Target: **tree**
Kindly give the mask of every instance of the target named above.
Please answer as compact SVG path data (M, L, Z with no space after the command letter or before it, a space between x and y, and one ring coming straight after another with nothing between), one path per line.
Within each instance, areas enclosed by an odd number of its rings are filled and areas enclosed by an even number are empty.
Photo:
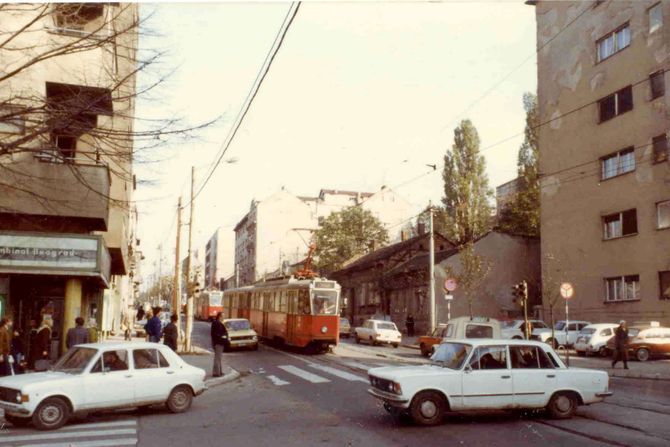
M174 284L174 279L173 275L163 275L155 280L150 288L140 294L140 302L149 302L153 305L158 305L163 301L170 303L172 302L172 296Z
M174 137L191 138L196 130L212 123L189 126L173 115L141 117L135 113L135 103L146 98L167 79L161 64L163 53L149 48L138 49L138 36L147 34L146 24L151 15L140 18L137 5L128 3L68 3L64 4L0 4L0 94L0 191L14 191L46 203L60 201L49 194L37 192L33 186L39 179L25 169L25 163L35 158L52 163L66 164L72 172L73 178L93 194L103 196L114 206L128 208L128 198L113 196L88 180L81 166L95 164L107 166L113 179L128 183L134 182L132 164L141 161L155 161L156 149L170 143Z
M445 269L448 277L456 279L458 286L463 292L469 307L469 315L473 318L473 305L479 291L480 286L491 270L491 263L484 257L475 252L473 242L467 242L459 248L459 253L460 269L458 273L448 265Z
M492 193L488 186L488 180L485 170L485 160L479 151L480 141L476 129L469 120L463 120L454 131L454 143L451 150L445 154L443 175L445 196L442 200L444 207L443 219L446 237L458 246L471 242L483 235L489 230L492 209L489 203Z
M315 234L316 244L315 255L316 265L320 273L328 273L340 269L344 262L356 256L372 251L388 242L388 234L382 223L369 211L357 206L352 206L341 211L333 213L325 219L320 229Z
M517 181L517 191L512 198L500 211L498 225L501 230L520 235L536 237L540 236L540 195L538 161L539 157L538 137L537 132L539 120L537 97L530 93L525 93L523 97L523 105L526 112L526 124L524 141L519 149L517 165L518 176Z

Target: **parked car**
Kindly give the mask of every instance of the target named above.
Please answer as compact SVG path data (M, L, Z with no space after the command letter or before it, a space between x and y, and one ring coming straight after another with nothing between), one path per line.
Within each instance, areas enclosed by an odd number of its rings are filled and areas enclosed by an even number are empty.
M566 321L560 320L555 323L554 328L553 339L551 328L536 330L532 335L532 339L541 341L552 345L555 349L561 346L573 346L580 331L591 323L587 321L571 320L568 321L568 328L567 343L566 340Z
M340 337L344 337L349 338L351 335L351 328L349 320L347 318L341 317L339 321L339 333Z
M501 326L499 321L495 319L486 317L457 317L450 320L445 324L439 324L435 331L429 336L420 337L419 342L422 354L426 356L432 355L436 346L440 343L449 339L474 338L489 338L498 339L502 338Z
M234 319L224 319L223 323L228 333L227 338L224 343L224 351L230 351L231 349L250 348L257 351L259 347L258 335L251 327L249 320L241 318L236 318Z
M394 323L389 321L377 320L370 319L365 321L363 325L355 328L355 335L356 343L360 343L362 340L369 342L372 346L384 343L391 344L394 348L398 347L401 341L401 334Z
M374 368L368 371L371 386L367 393L383 401L385 410L396 416L407 413L419 425L435 425L441 422L446 411L516 409L546 409L552 417L561 419L571 417L579 405L600 402L613 393L609 391L609 377L605 371L585 369L568 369L549 345L537 341L514 340L450 340L439 345L431 359L431 365Z
M521 319L519 320L513 320L504 322L501 330L502 338L507 339L525 339L524 333L522 329L525 320ZM542 320L529 320L531 327L531 335L540 335L542 329L550 329Z
M143 406L164 403L171 412L180 413L189 409L193 398L205 390L205 371L188 364L167 346L155 343L142 342L138 343L96 343L79 345L67 351L49 372L25 374L0 378L0 406L5 412L5 419L15 426L25 426L31 423L39 430L52 430L63 426L74 414L116 408Z
M577 355L582 355L597 354L604 357L608 355L608 351L606 345L609 340L614 336L614 332L618 325L610 323L602 323L598 324L592 324L584 327L579 333L574 346L577 353Z
M628 328L628 351L630 355L639 361L646 361L653 358L664 357L670 355L670 328L662 327L656 323L656 324L632 326ZM612 353L615 348L615 339L613 338L607 342L607 352Z

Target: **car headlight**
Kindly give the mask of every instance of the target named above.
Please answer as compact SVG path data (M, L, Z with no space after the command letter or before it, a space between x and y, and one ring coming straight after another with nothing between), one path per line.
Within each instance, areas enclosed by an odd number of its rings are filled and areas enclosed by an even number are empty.
M390 391L401 396L402 392L400 384L392 381L390 387L393 389Z
M327 333L328 329L326 326L324 326L321 328L321 332L324 334Z
M258 337L254 335L252 338L253 341L257 341L258 339Z
M16 399L17 403L25 403L29 402L29 395L25 394L20 393L22 392L17 392Z
M22 396L21 392L18 392L16 396L16 399L17 403L21 403L22 401Z

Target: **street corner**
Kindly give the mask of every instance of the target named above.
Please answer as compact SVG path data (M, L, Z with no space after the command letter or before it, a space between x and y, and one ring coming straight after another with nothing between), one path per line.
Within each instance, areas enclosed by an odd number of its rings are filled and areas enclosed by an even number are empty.
M208 389L236 380L242 376L238 371L230 367L226 367L226 372L223 376L219 377L210 377L205 380L205 384Z

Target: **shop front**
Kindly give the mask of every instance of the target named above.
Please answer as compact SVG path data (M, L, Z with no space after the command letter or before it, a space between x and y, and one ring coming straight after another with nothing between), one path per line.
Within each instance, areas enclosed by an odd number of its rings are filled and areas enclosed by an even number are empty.
M76 317L83 316L86 322L98 324L98 311L101 307L104 290L110 287L110 256L101 236L45 233L0 232L0 316L12 318L16 328L27 330L47 320L52 321L52 343L51 356L55 358L64 350L64 334L74 323Z

